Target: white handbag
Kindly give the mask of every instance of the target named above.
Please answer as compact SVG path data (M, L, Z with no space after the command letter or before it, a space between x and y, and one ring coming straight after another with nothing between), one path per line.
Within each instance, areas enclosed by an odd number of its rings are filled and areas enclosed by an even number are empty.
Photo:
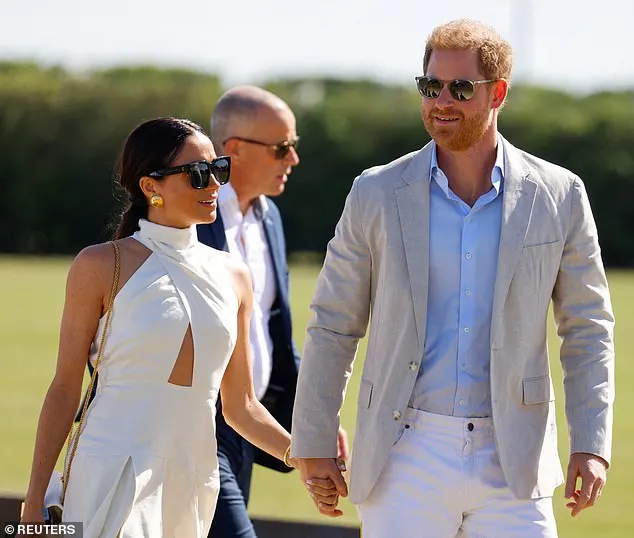
M112 288L106 313L106 318L92 375L87 389L77 427L74 432L71 424L67 442L67 452L65 460L63 473L53 470L44 498L44 505L42 512L46 523L52 524L61 523L62 519L64 501L72 462L77 448L79 437L84 425L85 415L88 408L98 369L102 357L105 340L109 328L114 299L117 292L120 268L120 257L118 245L111 241L115 254L115 267Z
M49 524L54 524L61 523L62 519L64 491L64 481L62 473L58 471L53 471L44 497L44 503L43 514L45 522Z

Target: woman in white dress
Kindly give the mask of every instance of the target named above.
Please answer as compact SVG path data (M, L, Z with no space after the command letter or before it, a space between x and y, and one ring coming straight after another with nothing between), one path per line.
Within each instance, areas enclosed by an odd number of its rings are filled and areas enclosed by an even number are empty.
M290 435L275 421L254 395L251 374L248 327L252 300L250 277L246 267L225 253L198 243L195 224L214 221L219 184L229 180L230 159L216 156L212 144L199 126L184 119L160 118L140 124L128 137L119 162L118 180L130 198L115 237L120 253L120 278L100 364L96 394L87 411L70 472L65 499L64 520L84 522L84 538L206 537L214 512L219 483L215 433L216 399L221 394L223 415L240 435L288 464ZM24 506L22 521L41 522L44 494L53 469L78 406L87 356L94 365L104 326L114 275L114 246L106 243L88 247L78 254L69 271L56 372L44 402L38 426L31 477Z

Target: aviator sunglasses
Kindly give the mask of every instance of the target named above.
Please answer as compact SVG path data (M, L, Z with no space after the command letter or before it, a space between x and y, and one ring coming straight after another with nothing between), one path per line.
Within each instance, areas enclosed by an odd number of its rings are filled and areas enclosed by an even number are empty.
M222 156L214 159L211 162L202 160L174 167L167 168L150 173L148 177L159 178L181 173L187 173L191 186L195 189L203 189L208 188L212 175L220 185L226 184L230 178L230 156Z
M479 80L473 81L471 80L457 79L450 81L444 81L434 77L428 76L423 76L419 77L415 77L416 82L419 93L424 97L430 99L434 99L438 98L446 84L453 98L458 101L467 101L473 98L477 85L482 84L497 82L496 80Z
M247 143L259 145L267 147L274 151L275 159L282 160L290 153L291 148L297 149L299 142L299 137L292 140L285 140L276 144L270 144L256 140L237 136L231 136L223 142L223 146L229 139L236 139Z

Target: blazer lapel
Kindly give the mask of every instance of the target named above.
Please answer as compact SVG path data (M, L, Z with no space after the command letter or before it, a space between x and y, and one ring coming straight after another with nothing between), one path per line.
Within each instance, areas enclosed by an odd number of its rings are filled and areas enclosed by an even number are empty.
M524 241L530 220L537 189L537 183L530 177L530 173L522 156L516 148L507 142L500 135L500 141L504 144L505 156L505 168L501 233L498 260L497 274L494 291L493 314L492 329L497 326L496 320L501 320L504 303L524 245ZM494 330L491 332L492 346L496 348Z
M197 229L199 241L214 248L228 252L229 250L226 238L224 226L219 207L217 208L216 215L216 219L213 223L209 224L198 225Z
M396 188L395 193L405 253L405 258L414 308L414 312L419 346L421 353L424 348L428 289L429 261L429 220L430 196L429 171L432 147L431 143L425 146L414 158L402 176L404 183Z
M262 220L264 230L274 270L277 292L286 302L285 290L285 286L282 280L282 276L286 273L283 265L283 261L280 257L279 250L280 246L277 240L275 225L269 213L263 211L259 200L254 201L254 208L257 218Z

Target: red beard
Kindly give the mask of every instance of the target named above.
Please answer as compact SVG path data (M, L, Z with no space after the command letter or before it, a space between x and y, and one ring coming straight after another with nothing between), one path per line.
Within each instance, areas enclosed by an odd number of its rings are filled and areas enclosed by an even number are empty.
M490 124L489 110L486 110L481 113L468 118L461 112L453 110L447 110L440 113L438 110L434 109L427 114L423 114L423 120L426 129L429 134L440 147L450 151L464 151L468 149L478 142L483 136ZM451 125L443 126L435 122L433 118L434 115L458 117L457 123L460 125Z

